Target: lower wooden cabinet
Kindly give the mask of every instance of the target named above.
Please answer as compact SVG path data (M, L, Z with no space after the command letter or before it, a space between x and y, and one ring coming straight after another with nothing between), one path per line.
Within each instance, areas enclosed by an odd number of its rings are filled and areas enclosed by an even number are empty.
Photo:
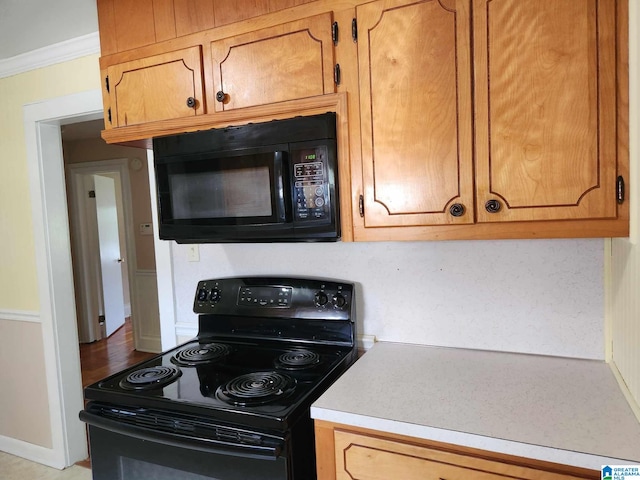
M529 480L542 479L547 480L600 479L600 472L499 454L380 432L320 421L316 421L316 443L318 480L388 480L392 479L413 480L493 480L524 479Z

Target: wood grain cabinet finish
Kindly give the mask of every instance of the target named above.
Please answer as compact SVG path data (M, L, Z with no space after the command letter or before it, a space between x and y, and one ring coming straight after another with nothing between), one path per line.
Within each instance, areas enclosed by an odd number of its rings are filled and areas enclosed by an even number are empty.
M314 1L315 0L97 0L101 50L102 56L130 50L164 41L257 17Z
M473 0L476 127L476 153L478 222L547 220L591 218L615 218L617 214L616 191L617 166L616 95L616 4L614 0ZM484 206L490 201L500 208L495 212Z
M629 203L618 199L624 189L618 179L628 180L628 4L624 0L98 0L102 56L103 93L107 143L143 142L155 136L276 118L290 113L313 114L307 103L331 94L347 95L347 150L349 171L340 174L351 181L343 196L351 200L347 238L363 241L460 239L596 237L627 236L629 231ZM343 72L338 82L335 65Z
M298 21L291 22L242 35L226 38L211 43L214 84L213 91L216 97L211 99L215 111L219 112L252 106L270 104L331 93L335 92L333 67L334 63L331 31L332 15L327 13Z
M316 421L316 446L318 465L318 480L386 480L390 479L417 480L514 480L570 480L599 478L599 472L556 464L498 454L445 444L369 430Z
M121 127L168 119L193 116L204 113L201 52L199 46L145 58L107 67L108 78L104 88L108 90L107 95L109 106L105 105L107 116L105 126Z
M618 218L617 180L624 170L618 163L619 152L618 111L618 80L616 21L616 0L382 0L357 7L359 80L362 150L362 239L385 239L378 227L419 226ZM437 232L413 230L406 238L438 238ZM386 230L390 238L402 238L398 231ZM474 237L473 231L461 232L460 238ZM500 233L507 237L519 231Z
M173 0L97 0L101 54L104 56L153 44L176 37L176 32Z
M449 1L382 0L357 7L359 79L364 193L365 227L473 223L473 144L471 87L470 14L469 1Z

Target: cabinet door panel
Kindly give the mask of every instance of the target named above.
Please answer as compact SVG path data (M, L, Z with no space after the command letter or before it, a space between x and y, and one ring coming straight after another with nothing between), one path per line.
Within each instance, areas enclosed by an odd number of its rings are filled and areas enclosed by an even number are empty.
M214 0L174 0L175 18L176 30L177 36L181 36L210 29L215 27L214 4Z
M216 26L221 26L262 15L269 13L269 0L217 0L214 2L215 16L215 22Z
M334 92L333 73L333 48L331 38L331 14L324 14L287 24L213 42L211 44L215 85L215 91L223 91L226 95L224 102L215 101L215 111L223 111L250 106L267 104L325 94Z
M437 1L384 0L357 7L359 37L358 41L365 213L365 226L426 225L473 222L472 116L470 58L470 14L468 1ZM464 205L465 213L461 216L451 216L449 208L456 203Z
M167 119L186 117L204 113L200 46L116 65L108 68L108 72L111 86L112 125L119 127ZM195 107L187 106L187 101L191 96L195 101Z
M173 10L173 0L98 0L97 5L101 47L101 54L104 56L152 44L176 37L175 22Z
M335 471L335 478L325 473L321 478L334 478L338 480L385 480L392 479L415 480L511 480L515 479L530 480L577 480L587 478L598 478L598 472L585 471L576 476L571 472L559 470L557 464L542 465L536 467L515 462L488 458L486 452L476 455L451 450L452 445L447 445L445 449L438 449L426 444L420 439L407 439L391 438L383 432L366 433L333 428L333 440L328 436L327 429L315 427L323 444L334 442L329 446L334 453L335 464L323 456L318 457L320 467Z
M512 478L481 471L477 469L469 469L431 458L431 450L420 446L339 431L335 431L336 471L336 480L386 480L394 478L406 480L467 480L471 478L478 480L504 480L508 478Z
M615 197L616 167L616 117L615 4L614 0L550 0L540 1L504 0L475 0L474 18L475 74L477 117L477 175L478 220L483 222L588 218L614 218L617 212ZM487 200L500 200L502 209L495 213L488 213L484 207Z

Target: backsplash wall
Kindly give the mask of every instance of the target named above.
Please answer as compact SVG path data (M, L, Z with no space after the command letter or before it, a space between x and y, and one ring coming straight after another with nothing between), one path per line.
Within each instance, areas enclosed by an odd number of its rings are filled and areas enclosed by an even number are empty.
M193 336L197 331L196 316L191 312L196 283L202 279L241 275L260 275L267 274L327 277L351 281L357 283L357 306L359 335L375 335L377 340L599 359L604 359L604 292L603 277L604 247L602 239L578 239L574 240L516 240L490 241L285 244L215 244L199 246L200 262L190 262L187 258L188 246L172 244L177 320L180 325L193 324Z

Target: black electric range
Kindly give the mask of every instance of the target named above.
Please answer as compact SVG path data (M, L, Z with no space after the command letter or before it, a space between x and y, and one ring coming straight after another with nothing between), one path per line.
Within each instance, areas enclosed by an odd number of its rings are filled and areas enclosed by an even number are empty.
M355 296L353 284L335 280L274 277L239 277L200 281L193 302L199 325L197 338L87 387L84 396L89 402L79 417L88 423L94 479L180 478L191 479L315 479L315 458L312 420L309 413L310 404L357 359L356 341Z

